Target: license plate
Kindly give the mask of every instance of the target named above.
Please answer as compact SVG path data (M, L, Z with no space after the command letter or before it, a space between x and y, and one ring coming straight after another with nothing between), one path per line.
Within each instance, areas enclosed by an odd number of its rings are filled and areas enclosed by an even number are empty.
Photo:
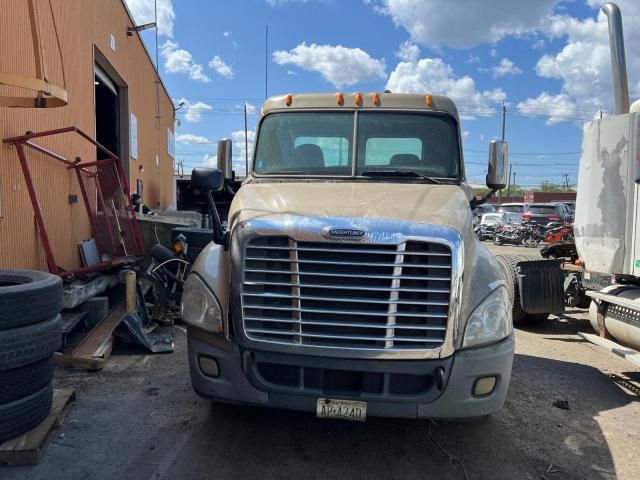
M366 412L367 406L366 402L358 401L342 400L319 398L317 401L316 412L316 416L320 418L336 418L345 420L365 422L366 418Z

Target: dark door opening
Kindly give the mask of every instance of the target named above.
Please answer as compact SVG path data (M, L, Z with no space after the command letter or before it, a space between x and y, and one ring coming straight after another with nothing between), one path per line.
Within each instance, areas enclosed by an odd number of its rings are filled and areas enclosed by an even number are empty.
M95 105L96 127L96 141L101 144L117 156L120 156L120 127L119 123L120 119L118 88L114 82L96 65L95 84ZM106 158L106 154L98 150L97 155L98 160Z

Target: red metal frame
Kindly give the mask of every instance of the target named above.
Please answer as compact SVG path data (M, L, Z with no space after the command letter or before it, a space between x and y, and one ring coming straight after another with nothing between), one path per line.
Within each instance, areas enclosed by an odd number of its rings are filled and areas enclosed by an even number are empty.
M63 271L56 263L40 204L35 191L33 180L26 157L25 146L37 151L67 165L67 169L75 169L90 223L92 235L96 238L97 232L85 186L80 172L89 173L85 168L113 163L117 171L121 187L127 197L129 211L131 212L136 244L140 252L144 252L144 244L131 199L128 185L121 160L105 147L75 126L58 129L51 130L35 133L29 132L24 135L3 139L3 143L13 145L16 149L27 187L45 254L49 271L64 276L87 273L108 268L123 263L123 259L114 258L110 261L69 271ZM58 154L46 148L31 141L36 138L48 137L65 133L75 133L93 145L110 158L108 159L82 163L80 158L76 158L73 162ZM98 201L104 205L103 195L98 184L97 189Z

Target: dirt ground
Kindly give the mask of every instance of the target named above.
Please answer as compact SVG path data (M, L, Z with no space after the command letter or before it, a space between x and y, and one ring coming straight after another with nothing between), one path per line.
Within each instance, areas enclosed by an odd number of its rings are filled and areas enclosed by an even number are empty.
M640 441L640 395L620 385L625 381L640 385L640 370L626 361L582 340L576 333L591 330L583 311L575 310L535 328L518 328L512 383L504 409L480 423L446 423L370 418L363 424L315 419L311 414L213 404L201 399L191 390L187 365L185 331L175 326L176 352L166 355L149 355L119 346L104 371L93 373L59 367L56 382L60 386L71 386L77 389L77 399L60 429L54 432L39 465L32 467L0 467L2 480L59 479L236 479L310 479L333 478L358 479L614 479L637 479L640 465L637 447ZM516 253L536 251L519 247L492 247L492 251L517 248ZM566 400L568 409L558 408Z

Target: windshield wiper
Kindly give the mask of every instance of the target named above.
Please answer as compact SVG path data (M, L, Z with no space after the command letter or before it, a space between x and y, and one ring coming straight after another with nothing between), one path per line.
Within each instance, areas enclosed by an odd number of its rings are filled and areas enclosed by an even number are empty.
M376 170L368 170L362 172L362 176L379 177L385 177L383 176L392 177L394 176L399 177L408 177L417 178L421 179L433 184L441 184L441 182L431 177L426 176L414 171L408 170L382 169L378 169Z

